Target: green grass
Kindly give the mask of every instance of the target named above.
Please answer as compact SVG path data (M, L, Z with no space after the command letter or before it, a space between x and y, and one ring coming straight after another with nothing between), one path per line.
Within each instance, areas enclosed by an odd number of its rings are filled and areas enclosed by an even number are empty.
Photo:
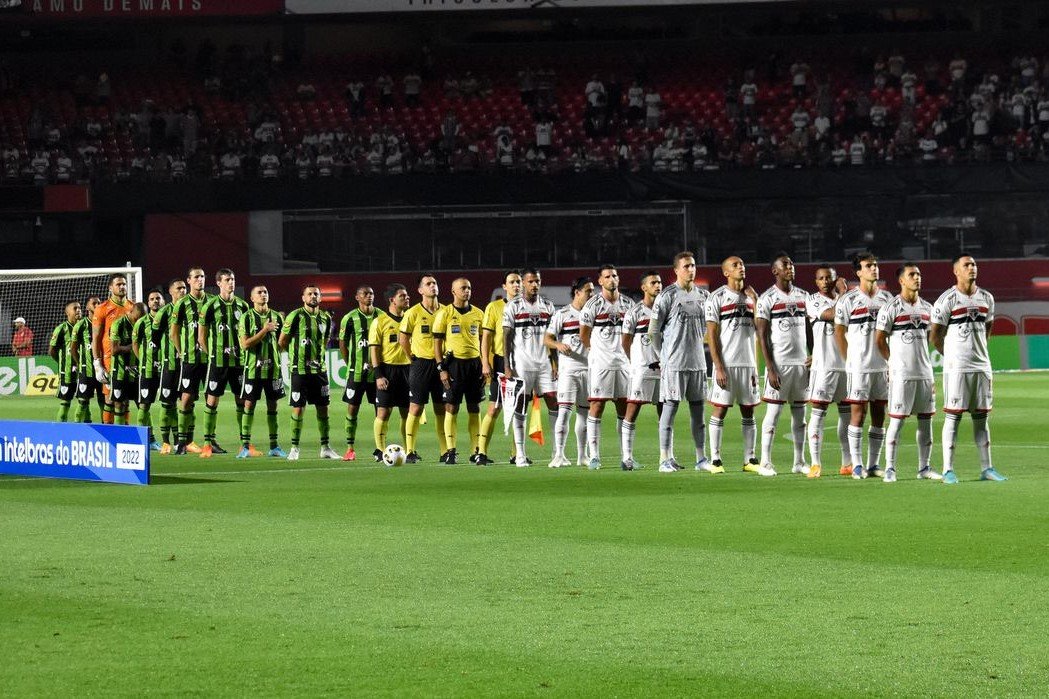
M642 412L637 452L644 471L419 465L395 469L314 459L318 445L310 413L303 460L155 457L150 488L0 477L0 693L7 696L187 694L505 696L721 695L827 696L858 695L1045 696L1049 691L1049 625L1044 602L1049 566L1044 396L1049 395L1049 374L997 375L996 408L991 421L996 466L1011 479L1003 484L979 482L969 420L963 423L957 466L964 482L954 487L913 480L913 423L905 434L899 484L822 478L656 473L654 411ZM53 399L3 399L0 418L50 419ZM726 463L736 464L740 444L737 412L726 426ZM232 410L220 413L220 440L233 446ZM610 423L603 442L607 465L618 451ZM789 442L777 437L778 462L789 465ZM423 454L434 456L432 424L424 429ZM677 450L687 451L686 416L681 416ZM939 463L939 420L935 423L934 465ZM363 420L360 444L370 443L369 420ZM341 447L341 419L335 419L335 447ZM782 416L780 433L789 434L789 416ZM493 454L509 450L500 436Z

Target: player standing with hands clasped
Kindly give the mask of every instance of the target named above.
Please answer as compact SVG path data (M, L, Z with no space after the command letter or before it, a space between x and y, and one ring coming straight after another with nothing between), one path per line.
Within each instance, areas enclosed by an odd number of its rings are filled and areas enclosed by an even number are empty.
M955 443L962 413L968 411L972 415L974 437L981 464L981 480L1002 481L1007 479L994 469L991 458L990 437L987 419L992 407L992 375L987 343L994 317L994 298L989 292L976 286L977 264L972 256L963 254L953 259L953 270L957 284L943 293L934 305L932 317L932 342L944 358L944 411L946 415L942 433L943 465L943 481L948 484L956 484L958 480L954 470Z

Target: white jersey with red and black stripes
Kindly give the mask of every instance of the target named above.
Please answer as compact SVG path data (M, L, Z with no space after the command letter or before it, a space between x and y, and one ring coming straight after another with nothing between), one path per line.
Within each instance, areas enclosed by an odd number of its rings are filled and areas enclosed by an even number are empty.
M846 370L851 373L879 373L887 370L887 362L877 349L875 341L875 326L878 315L882 307L891 302L892 296L888 291L878 289L872 297L858 288L854 288L842 295L835 304L835 324L846 328L847 349Z
M932 311L932 305L920 297L912 304L907 302L901 296L897 296L880 310L875 328L887 335L890 353L888 365L891 380L933 379L933 369L928 348L928 332Z
M821 316L826 310L835 308L836 299L817 292L809 295L806 309L807 315L812 325L813 343L811 368L814 373L825 371L845 371L845 364L834 340L834 320L822 320Z
M580 320L581 312L569 304L557 310L552 317L546 333L554 337L556 341L566 344L572 351L567 355L558 352L557 358L559 373L568 372L587 368L588 364L587 356L588 352L586 348L582 343L579 333Z
M774 285L761 294L758 300L756 311L757 317L768 321L773 356L778 366L805 366L808 357L806 312L809 293L795 286L786 293Z
M622 321L626 314L635 304L633 300L620 293L614 301L606 300L603 291L591 297L583 307L580 320L581 326L591 327L589 363L592 368L603 369L627 369L629 361L621 343Z
M658 369L650 369L650 366L659 362L660 358L649 335L650 325L655 315L654 309L650 308L643 303L636 303L624 316L622 327L622 333L633 336L630 353L630 366L632 374L640 372L650 372L656 376L660 375Z
M944 362L943 367L945 372L991 372L991 366L987 344L986 324L992 322L994 317L994 299L991 293L982 288L976 288L970 296L955 287L943 292L933 306L932 323L946 327L944 342Z
M755 315L755 302L742 291L731 290L726 284L708 296L705 307L706 323L718 323L720 335L722 362L725 367L756 367L754 313Z
M504 309L502 325L505 329L513 329L513 367L516 372L541 370L545 366L549 366L549 351L543 342L550 321L555 312L555 307L542 296L537 296L534 302L530 302L521 295L507 303Z

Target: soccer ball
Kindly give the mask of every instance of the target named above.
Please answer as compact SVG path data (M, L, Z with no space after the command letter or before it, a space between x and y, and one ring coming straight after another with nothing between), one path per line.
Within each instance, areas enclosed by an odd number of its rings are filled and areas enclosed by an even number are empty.
M406 454L402 446L395 444L390 444L385 449L382 456L383 462L388 466L399 466L405 463Z

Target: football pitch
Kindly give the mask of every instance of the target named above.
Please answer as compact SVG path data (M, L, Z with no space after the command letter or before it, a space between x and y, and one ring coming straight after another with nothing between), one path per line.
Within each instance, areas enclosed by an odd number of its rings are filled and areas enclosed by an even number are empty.
M705 696L1046 696L1049 692L1049 545L1046 399L1049 373L997 374L991 428L995 466L1010 479L1004 483L981 482L969 418L959 433L956 487L915 479L914 421L905 430L898 484L840 478L831 414L822 480L790 475L789 414L781 417L775 449L780 476L768 479L740 472L739 412L732 410L725 426L726 475L657 472L656 425L652 407L642 410L635 452L645 470L620 472L613 421L607 411L602 443L605 469L547 469L549 447L532 446L533 468L436 464L433 422L421 428L423 464L391 469L371 462L370 408L363 410L357 463L320 461L313 409L306 414L302 460L154 456L150 488L0 477L0 689L4 696L132 695ZM53 419L55 399L2 398L0 419ZM218 439L230 450L236 445L232 405L223 403ZM342 402L332 406L332 446L343 451ZM677 453L691 454L686 408L678 416ZM933 466L940 466L940 415L934 422ZM281 445L288 449L289 413L281 406ZM499 435L490 455L506 457L509 442ZM256 415L255 433L265 432L265 420ZM460 446L467 430L460 414Z

